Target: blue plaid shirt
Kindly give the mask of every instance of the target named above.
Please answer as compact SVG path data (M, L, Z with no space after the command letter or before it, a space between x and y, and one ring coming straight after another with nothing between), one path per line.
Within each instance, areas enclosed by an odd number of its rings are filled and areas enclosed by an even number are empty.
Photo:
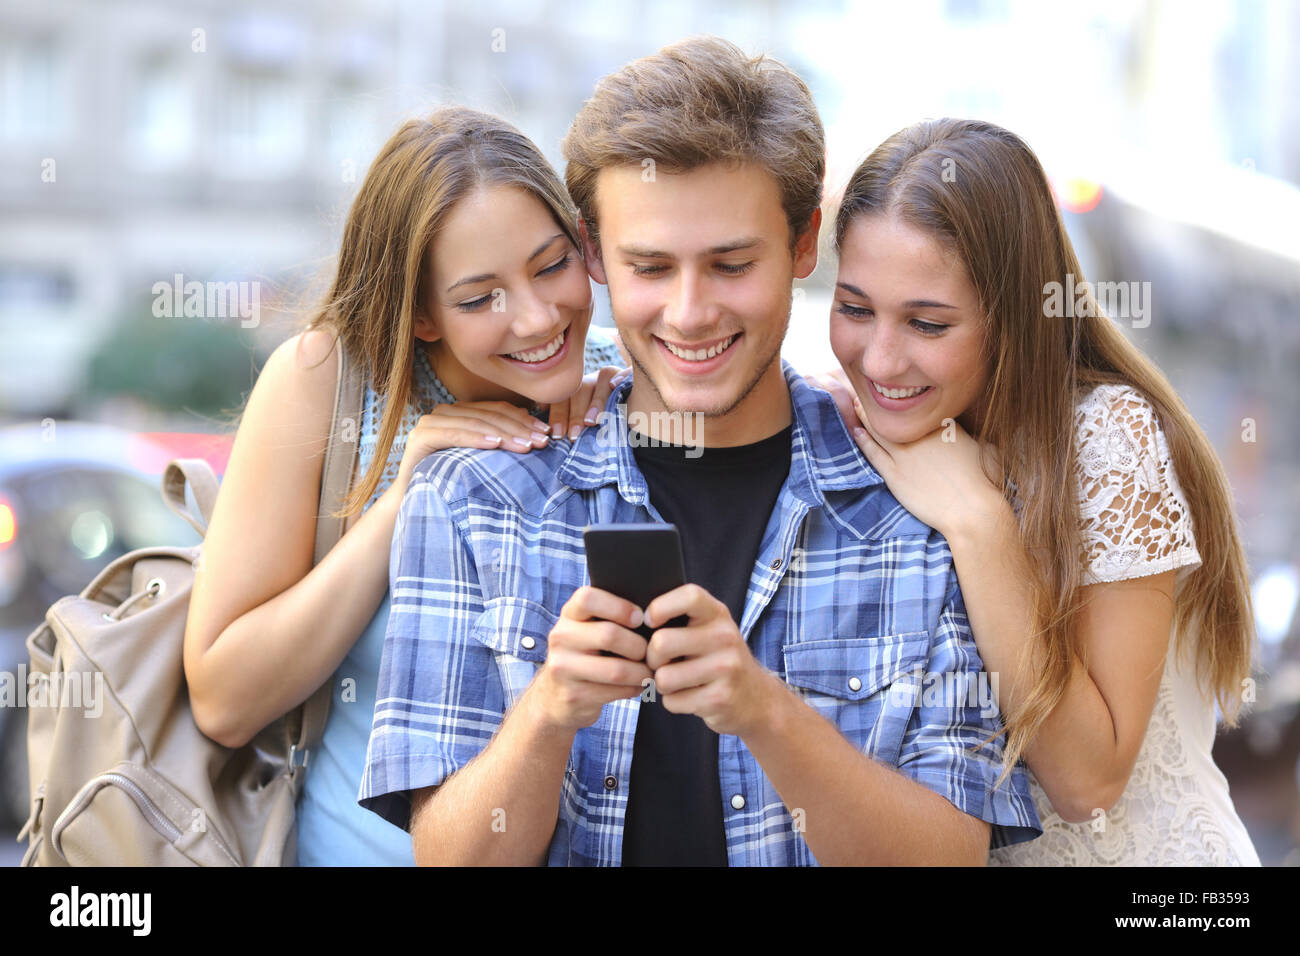
M833 401L783 364L793 406L792 463L755 558L740 629L755 656L862 751L991 824L993 847L1032 839L1042 831L1021 765L995 790L1002 760L1001 741L981 742L1002 726L996 711L953 689L981 672L946 540L899 505L851 440ZM416 468L398 514L390 567L392 604L359 803L408 829L411 791L439 785L482 751L547 657L547 640L561 607L578 587L588 583L581 531L591 523L661 522L627 440L626 401L630 380L612 392L602 426L522 456L500 451L448 450L428 457ZM597 723L577 733L566 770L548 865L619 865L640 696L605 704ZM729 865L811 865L817 862L780 797L739 736L719 735L719 771Z

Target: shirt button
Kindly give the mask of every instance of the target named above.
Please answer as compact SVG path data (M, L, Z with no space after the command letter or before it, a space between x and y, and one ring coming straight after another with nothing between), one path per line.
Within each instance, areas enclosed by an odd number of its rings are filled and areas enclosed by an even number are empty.
M617 777L610 775L605 777L603 782L606 789L611 791L617 788Z
M732 807L737 810L743 809L745 805L745 798L740 794L734 794L730 802Z
M848 686L851 691L856 692L860 690L862 686L862 682L858 677L854 676L849 679Z
M782 563L782 559L778 557L772 561L770 566L772 570L777 570L781 567Z
M536 646L536 642L534 638L530 636L526 636L521 639L521 644L524 649L532 650Z

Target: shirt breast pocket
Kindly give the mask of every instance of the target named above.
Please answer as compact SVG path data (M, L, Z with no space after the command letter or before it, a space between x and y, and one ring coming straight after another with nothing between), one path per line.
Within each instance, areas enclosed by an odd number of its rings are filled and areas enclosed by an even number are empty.
M501 683L504 698L501 702L484 701L488 708L498 702L503 714L517 701L547 657L548 636L559 617L535 602L512 597L490 599L471 628L473 637L493 652Z
M924 666L929 645L929 632L922 631L870 637L799 642L782 645L786 680L812 708L836 726L859 751L894 765L898 763L904 734L922 684Z

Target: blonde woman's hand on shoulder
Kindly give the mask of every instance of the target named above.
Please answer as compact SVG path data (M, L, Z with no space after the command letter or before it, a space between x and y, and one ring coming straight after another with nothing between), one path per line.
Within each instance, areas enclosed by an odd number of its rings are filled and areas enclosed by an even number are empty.
M626 370L613 366L604 366L597 371L585 375L577 391L565 401L553 403L549 406L549 432L552 437L576 439L585 426L599 425L599 415L603 410L614 386Z
M406 443L395 484L404 490L415 468L422 459L435 452L454 447L509 450L520 454L545 446L549 438L547 424L529 414L526 410L504 401L480 401L438 405L428 414L422 416L406 438Z

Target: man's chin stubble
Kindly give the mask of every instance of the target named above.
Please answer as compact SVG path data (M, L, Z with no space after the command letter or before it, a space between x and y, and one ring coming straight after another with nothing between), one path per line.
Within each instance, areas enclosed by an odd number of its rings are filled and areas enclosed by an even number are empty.
M671 413L681 415L701 413L706 421L724 417L732 412L744 402L754 390L773 364L781 358L779 348L756 371L748 383L735 400L722 407L716 407L709 409L672 407L668 402L657 384L635 354L629 354L635 371L654 391L661 406Z

